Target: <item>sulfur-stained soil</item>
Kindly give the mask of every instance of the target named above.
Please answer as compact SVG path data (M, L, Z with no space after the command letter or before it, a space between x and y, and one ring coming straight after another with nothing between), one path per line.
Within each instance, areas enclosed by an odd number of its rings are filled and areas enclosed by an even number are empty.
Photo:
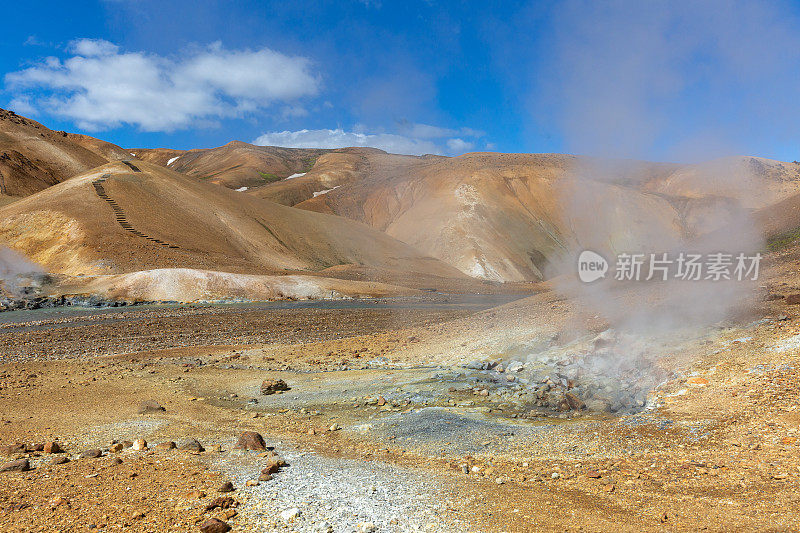
M28 457L32 471L0 473L0 531L198 531L202 521L215 516L240 531L354 531L372 522L381 531L658 531L733 530L782 531L799 529L800 424L800 309L785 302L798 286L795 253L785 252L774 261L763 288L771 297L752 306L742 317L679 340L658 361L666 376L648 396L646 405L624 412L514 408L513 396L489 378L511 374L463 367L472 360L501 359L507 365L522 348L509 340L547 336L547 347L526 349L550 354L603 332L604 323L552 291L497 307L498 301L466 305L407 303L404 307L335 309L234 306L162 307L57 315L31 314L31 320L7 319L0 330L3 359L0 369L0 445L58 442L66 453L10 450L6 460ZM273 452L235 450L238 436L247 430L260 432ZM289 463L256 485L260 470L274 459L276 453ZM290 390L264 396L261 381L283 379ZM199 440L206 451L169 449L160 443ZM549 337L552 331L581 323L579 339ZM148 449L113 451L113 442L133 441L146 439ZM154 401L165 409L140 414L140 403ZM231 497L227 508L205 509L219 497ZM82 451L99 447L102 458L80 458ZM222 494L218 489L229 479L236 489ZM294 519L280 516L294 507L300 512ZM69 456L66 464L52 464L53 457Z

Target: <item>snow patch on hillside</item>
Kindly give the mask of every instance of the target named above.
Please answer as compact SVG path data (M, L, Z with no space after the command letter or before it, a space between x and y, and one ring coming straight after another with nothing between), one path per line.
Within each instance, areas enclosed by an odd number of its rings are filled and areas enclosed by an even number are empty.
M341 186L336 186L330 189L319 191L313 193L313 197L315 198L322 195L326 194L340 187Z

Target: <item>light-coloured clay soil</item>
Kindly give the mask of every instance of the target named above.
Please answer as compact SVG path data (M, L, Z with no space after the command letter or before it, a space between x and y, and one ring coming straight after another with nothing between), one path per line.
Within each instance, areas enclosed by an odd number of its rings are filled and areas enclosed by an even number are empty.
M320 310L199 307L128 310L25 322L7 321L0 378L0 444L34 444L56 440L67 453L13 452L6 458L28 457L32 471L2 473L0 529L14 531L62 530L197 531L201 523L214 516L241 531L355 531L374 523L378 531L530 531L793 530L800 527L796 485L800 471L797 357L800 352L800 313L784 299L800 287L795 249L773 254L765 283L770 299L751 303L741 318L680 338L656 361L666 377L648 395L645 407L617 411L530 409L534 380L520 387L504 385L505 376L529 376L512 368L520 353L508 339L527 340L580 321L582 333L576 338L552 338L539 348L540 359L590 339L605 328L602 318L587 315L553 291L486 310L478 306L389 309ZM238 436L246 430L258 431L275 451L263 453L234 449ZM203 452L169 449L158 444L195 438L206 448ZM275 453L289 463L256 485L261 470ZM464 368L465 362L503 358L506 371ZM260 392L261 381L283 379L291 390L269 395ZM148 449L112 451L112 442L132 441L146 439ZM139 414L141 402L157 401L165 410ZM233 507L206 509L214 498L228 496ZM83 450L102 449L102 458L79 458ZM223 481L232 481L235 491L219 493ZM54 456L71 458L67 464L51 464ZM11 346L15 338L32 349Z

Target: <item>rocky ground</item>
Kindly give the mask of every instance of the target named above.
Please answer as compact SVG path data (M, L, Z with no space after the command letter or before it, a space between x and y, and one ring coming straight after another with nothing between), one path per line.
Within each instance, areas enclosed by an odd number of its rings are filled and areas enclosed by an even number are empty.
M607 362L626 360L614 351L636 343L590 318L584 333L571 338L555 336L537 322L554 323L576 311L547 295L483 312L479 306L407 306L403 309L271 309L255 307L142 308L60 316L43 309L29 319L10 313L1 327L3 360L0 366L0 442L7 471L0 473L0 531L245 531L421 531L794 530L800 528L795 486L800 478L799 394L800 312L784 298L772 298L744 319L678 338L665 346L650 340L644 347L659 355L642 365L609 369ZM509 346L506 334L522 321L540 333ZM773 292L791 293L794 281L790 281Z

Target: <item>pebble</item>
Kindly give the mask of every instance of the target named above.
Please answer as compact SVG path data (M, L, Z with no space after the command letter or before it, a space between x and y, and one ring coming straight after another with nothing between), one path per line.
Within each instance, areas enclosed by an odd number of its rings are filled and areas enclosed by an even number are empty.
M102 456L102 451L99 449L88 449L90 450L86 450L80 454L81 459L82 458L97 458Z
M226 533L232 529L227 523L215 518L210 518L201 523L199 526L201 533Z
M133 443L132 448L137 451L142 451L147 449L147 443L144 439L140 438L141 439L136 439Z
M157 402L153 400L143 401L139 406L138 411L139 414L146 414L157 413L167 411L162 405Z
M233 492L235 489L231 481L226 481L219 487L218 492L223 493Z
M377 531L377 528L374 523L370 522L362 522L358 524L357 529L358 533L373 533Z
M331 431L336 431L341 429L341 427L336 423L335 423L331 425L329 429Z
M298 508L294 507L295 508L286 509L280 513L280 518L285 522L290 522L294 520L300 516L301 512Z

